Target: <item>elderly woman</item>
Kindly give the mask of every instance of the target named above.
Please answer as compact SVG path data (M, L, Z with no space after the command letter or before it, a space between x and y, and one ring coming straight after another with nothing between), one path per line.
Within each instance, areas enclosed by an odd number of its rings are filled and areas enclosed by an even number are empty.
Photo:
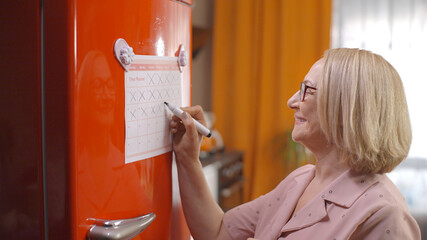
M367 51L356 49L333 49L327 51L323 57L313 65L302 83L299 91L288 100L288 107L295 111L295 124L292 134L293 140L302 144L312 152L316 159L316 165L306 165L295 170L288 176L272 191L252 201L237 207L224 214L209 192L198 157L201 137L189 115L205 124L203 112L200 107L189 107L181 120L174 118L171 122L171 130L174 135L173 144L177 162L181 195L184 213L192 234L195 239L315 239L421 239L420 230L414 219L410 214L404 198L396 187L384 173L389 172L407 156L411 141L411 130L404 90L400 77L394 68L380 56Z

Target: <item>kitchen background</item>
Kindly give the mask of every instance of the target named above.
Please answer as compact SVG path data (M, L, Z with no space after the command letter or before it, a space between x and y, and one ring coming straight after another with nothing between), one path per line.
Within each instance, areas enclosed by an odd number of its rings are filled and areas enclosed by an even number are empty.
M222 137L218 146L204 146L207 151L215 152L224 145L226 150L241 151L243 155L244 201L252 199L271 190L287 173L302 164L312 161L309 153L289 139L291 113L287 110L286 101L297 90L297 86L313 62L317 60L327 48L344 47L363 48L382 55L398 70L404 83L411 119L413 138L411 149L407 159L389 175L405 196L412 213L420 224L423 235L427 235L427 153L426 149L427 127L427 113L424 109L427 103L424 92L427 87L425 70L427 60L427 0L400 1L396 0L383 0L371 1L367 0L297 1L250 1L196 0L193 10L193 44L192 95L193 105L200 104L213 120L213 128L219 131ZM250 120L248 110L239 109L239 104L253 104L256 113L277 115L279 120L272 122L269 117ZM279 123L280 127L275 129L262 129L261 124ZM265 110L258 108L272 102L274 105ZM221 189L214 185L215 194L219 197ZM235 136L245 131L249 132L240 138Z

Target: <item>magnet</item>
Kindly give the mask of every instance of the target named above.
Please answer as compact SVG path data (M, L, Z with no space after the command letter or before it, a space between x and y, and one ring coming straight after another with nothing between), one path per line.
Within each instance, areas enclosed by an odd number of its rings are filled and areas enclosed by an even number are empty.
M129 66L130 66L133 61L135 55L133 51L133 48L129 46L125 40L121 38L117 39L114 45L114 54L116 58L125 71L128 71Z
M180 71L181 72L182 72L182 68L188 64L188 58L186 50L185 50L183 45L181 44L178 51L178 64Z

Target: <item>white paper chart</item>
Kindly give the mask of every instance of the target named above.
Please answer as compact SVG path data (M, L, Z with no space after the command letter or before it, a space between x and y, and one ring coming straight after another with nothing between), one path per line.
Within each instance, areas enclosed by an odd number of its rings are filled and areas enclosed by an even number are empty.
M127 72L125 72L125 127L126 131L125 148L125 163L129 163L153 157L167 152L172 150L172 136L169 129L169 122L172 114L165 108L164 101L169 102L176 106L181 106L181 75L177 63L177 58L173 57L168 57L146 56L136 55Z

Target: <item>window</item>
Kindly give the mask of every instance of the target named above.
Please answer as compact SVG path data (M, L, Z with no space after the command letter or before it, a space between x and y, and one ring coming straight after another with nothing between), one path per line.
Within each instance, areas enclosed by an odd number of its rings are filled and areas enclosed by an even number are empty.
M334 0L333 5L331 48L348 47L365 49L381 55L391 63L400 74L405 88L412 128L412 145L407 159L398 167L388 175L397 186L405 197L411 211L415 218L427 214L427 0L402 1L398 0ZM427 228L419 221L422 231Z
M400 1L394 0L334 0L331 46L332 48L341 47L348 47L365 49L381 55L393 65L401 76L405 89L411 121L413 138L408 158L422 158L427 159L427 63L427 0Z

